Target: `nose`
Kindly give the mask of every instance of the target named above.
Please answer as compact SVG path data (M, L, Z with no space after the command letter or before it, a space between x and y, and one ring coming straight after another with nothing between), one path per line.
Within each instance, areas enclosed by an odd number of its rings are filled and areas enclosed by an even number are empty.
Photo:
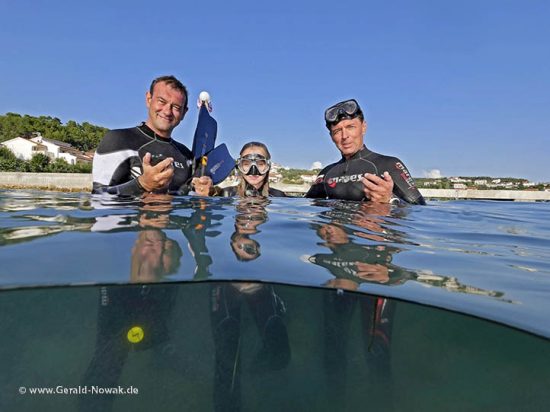
M168 116L172 114L172 109L171 105L167 103L168 104L164 104L162 108L162 112L163 114Z
M345 127L342 132L342 140L347 140L348 137L349 139L349 132Z

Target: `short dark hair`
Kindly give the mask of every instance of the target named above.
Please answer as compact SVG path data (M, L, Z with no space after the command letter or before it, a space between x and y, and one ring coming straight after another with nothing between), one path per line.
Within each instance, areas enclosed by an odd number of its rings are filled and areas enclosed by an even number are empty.
M149 91L152 96L154 90L155 84L162 82L183 93L185 97L185 109L189 108L188 107L188 101L189 101L187 88L183 84L182 82L172 75L167 75L158 77L152 81Z

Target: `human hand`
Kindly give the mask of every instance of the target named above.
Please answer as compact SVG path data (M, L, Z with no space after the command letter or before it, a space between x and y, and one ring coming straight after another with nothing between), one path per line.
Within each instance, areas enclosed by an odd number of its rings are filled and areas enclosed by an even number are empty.
M382 178L370 173L366 173L362 179L363 187L364 192L366 197L371 201L377 203L390 203L392 195L394 183L389 173L385 171Z
M212 187L213 183L211 178L207 176L206 176L199 177L194 177L192 180L192 186L197 194L201 196L209 196L211 187Z
M144 204L140 207L139 222L140 227L152 227L161 229L167 227L169 223L169 213L173 208L172 201L173 197L171 195L165 194L145 193L141 199Z
M174 170L172 164L174 159L170 157L165 159L154 165L151 164L151 159L152 157L150 153L146 153L142 160L142 164L143 170L142 175L138 177L138 182L145 191L150 192L160 189L166 188L170 183L174 174Z
M356 276L368 281L382 283L386 283L390 280L389 271L387 267L380 264L371 264L357 261L356 264L357 271Z

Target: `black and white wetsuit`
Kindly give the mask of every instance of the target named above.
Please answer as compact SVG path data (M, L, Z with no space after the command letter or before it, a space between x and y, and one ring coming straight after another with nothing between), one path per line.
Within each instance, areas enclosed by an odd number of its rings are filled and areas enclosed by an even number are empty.
M394 182L393 194L397 197L409 203L416 204L425 204L425 200L416 187L411 174L400 159L375 153L364 147L349 159L342 158L339 162L334 163L324 168L320 173L305 197L310 198L317 198L338 199L359 201L368 200L365 196L361 179L366 172L380 176L387 170Z
M111 194L130 196L140 196L144 191L138 183L137 178L143 173L142 160L147 152L152 153L151 163L155 164L168 157L173 157L174 175L166 192L182 194L187 194L193 170L193 154L186 146L170 138L164 139L155 134L145 123L136 127L109 131L99 144L93 162L93 193L107 192Z

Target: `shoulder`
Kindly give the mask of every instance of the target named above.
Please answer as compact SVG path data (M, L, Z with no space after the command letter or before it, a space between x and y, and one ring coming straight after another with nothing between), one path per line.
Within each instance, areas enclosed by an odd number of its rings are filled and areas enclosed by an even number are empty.
M237 192L238 186L230 186L223 188L217 187L216 185L215 189L214 196L231 197L237 196Z
M193 158L193 155L190 149L182 143L179 142L173 139L172 140L172 144L182 153L187 157L189 158Z
M325 167L318 173L318 177L323 176L326 174L335 167L342 163L341 161L337 161L339 162L335 162Z
M131 148L136 146L136 137L139 136L139 131L135 128L118 129L110 130L105 134L98 147L98 152L105 152L116 151Z
M273 188L270 187L269 190L269 196L276 197L287 197L287 195L283 191Z
M369 151L367 156L362 158L376 162L377 164L392 165L398 164L403 164L401 160L398 158L394 156L390 156L371 151Z

